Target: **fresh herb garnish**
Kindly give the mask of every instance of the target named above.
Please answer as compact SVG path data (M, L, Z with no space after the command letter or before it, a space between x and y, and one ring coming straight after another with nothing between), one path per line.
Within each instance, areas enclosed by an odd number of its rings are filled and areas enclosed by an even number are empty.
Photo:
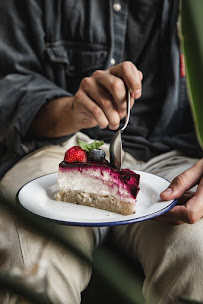
M104 143L104 141L95 141L90 144L88 144L85 142L81 140L78 140L78 143L81 148L87 152L89 152L93 149L99 149L101 145L102 146Z

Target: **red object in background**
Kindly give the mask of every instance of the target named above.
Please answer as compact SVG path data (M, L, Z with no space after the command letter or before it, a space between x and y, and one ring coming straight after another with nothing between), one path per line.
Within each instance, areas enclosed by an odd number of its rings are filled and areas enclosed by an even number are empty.
M185 68L185 64L184 55L182 52L180 55L180 73L181 77L185 77L186 75Z

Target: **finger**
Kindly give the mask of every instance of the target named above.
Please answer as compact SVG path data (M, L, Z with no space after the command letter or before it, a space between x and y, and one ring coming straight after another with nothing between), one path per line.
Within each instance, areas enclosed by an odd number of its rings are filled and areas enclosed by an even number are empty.
M81 125L81 128L88 128L93 127L97 125L99 125L101 129L103 129L107 127L109 122L106 116L100 107L90 98L86 95L84 91L80 90L75 94L73 105L73 111L75 115L76 120L79 120L79 124Z
M178 203L184 204L182 205L177 205L158 219L158 220L165 221L176 224L186 223L191 224L193 224L203 217L203 179L201 179L196 192L189 192L185 194L184 195L179 201Z
M141 82L143 79L143 74L139 69L138 71L140 79Z
M196 193L192 191L188 191L184 193L182 197L179 198L177 204L180 205L185 205L189 199L190 200L195 194Z
M184 222L183 216L181 216L180 208L179 210L177 205L176 207L175 205L175 207L166 213L162 215L155 218L153 219L160 222L164 222L172 224L177 225L183 224Z
M190 223L189 216L185 205L178 205L174 207L171 210L164 214L156 218L157 221L162 221L177 225L185 223Z
M186 203L186 212L187 222L190 223L194 223L198 221L199 219L203 217L203 178L202 178L197 188L197 190L193 197Z
M118 110L123 111L121 110L126 110L126 88L124 83L123 80L116 76L109 73L110 72L104 71L96 71L93 73L93 77L98 84L104 88L111 94L114 104Z
M198 196L202 196L203 199L203 178L201 178L198 186L196 191L196 195Z
M102 110L106 117L108 121L108 125L110 129L114 130L118 129L120 122L120 117L117 109L113 102L111 94L105 89L96 82L94 78L91 77L87 77L83 79L81 83L81 87L83 90L91 100L97 104Z
M123 118L126 114L127 102L127 93L125 84L123 80L116 76L111 74L104 71L103 71L98 70L93 73L93 77L98 84L104 88L111 94L113 102L116 108ZM134 97L133 99L131 95L130 106L131 109L134 103Z
M181 197L187 190L189 190L199 182L202 176L203 168L203 158L190 168L179 175L173 179L173 180L169 187L160 194L161 199L166 200L177 198Z
M125 61L116 66L112 67L109 69L110 73L124 80L124 82L126 85L128 89L130 89L131 94L132 98L136 99L140 98L142 90L142 86L141 82L143 77L142 73L139 71L133 63L129 61Z

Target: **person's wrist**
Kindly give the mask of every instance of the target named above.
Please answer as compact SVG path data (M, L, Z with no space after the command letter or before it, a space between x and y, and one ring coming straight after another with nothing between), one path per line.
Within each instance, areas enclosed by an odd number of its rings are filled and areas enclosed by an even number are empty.
M58 119L61 120L61 125L62 129L61 132L68 134L74 133L80 130L81 128L81 122L78 118L78 115L75 113L73 104L74 102L74 96L70 96L72 97L66 97L62 98L60 106L60 114Z

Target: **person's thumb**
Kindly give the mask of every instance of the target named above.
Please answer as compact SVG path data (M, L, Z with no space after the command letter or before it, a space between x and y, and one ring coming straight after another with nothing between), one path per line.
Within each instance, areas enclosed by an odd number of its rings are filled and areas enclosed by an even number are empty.
M168 200L181 197L185 192L189 190L198 183L202 175L202 169L201 171L197 164L197 163L189 169L185 171L173 179L173 180L167 189L166 189L160 194L160 198L164 200Z

